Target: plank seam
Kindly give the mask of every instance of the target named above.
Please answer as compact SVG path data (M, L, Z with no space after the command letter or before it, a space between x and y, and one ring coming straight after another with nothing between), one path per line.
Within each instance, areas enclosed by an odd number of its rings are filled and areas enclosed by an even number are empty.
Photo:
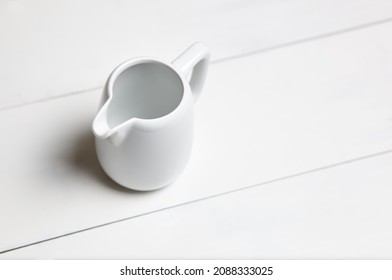
M385 24L392 22L392 17L380 20L371 22L342 29L322 34L301 39L265 48L238 55L229 56L221 59L211 60L211 64L219 63L254 55L268 52L306 43L324 39L331 37L349 33ZM0 105L0 111L33 104L52 100L60 98L66 97L77 94L87 93L96 90L102 89L103 85L82 90L65 93L50 97L27 102L14 105L12 105L1 107Z
M157 213L195 203L202 201L207 200L226 195L247 190L264 186L278 182L285 181L294 178L328 170L336 168L357 162L392 154L392 149L380 152L355 158L337 163L331 164L301 172L296 173L255 184L228 191L185 202L154 210L128 217L86 228L50 238L45 239L23 245L16 247L0 251L0 254L4 254L13 251L36 245L58 239L69 236L103 227L122 222Z

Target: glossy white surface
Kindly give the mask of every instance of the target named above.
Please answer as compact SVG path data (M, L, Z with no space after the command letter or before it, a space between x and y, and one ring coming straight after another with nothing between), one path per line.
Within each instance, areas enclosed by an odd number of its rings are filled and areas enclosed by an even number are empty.
M300 0L296 1L284 0L246 0L182 1L178 0L160 1L149 0L143 1L123 1L75 0L63 1L41 0L34 1L20 0L5 0L0 2L0 75L1 79L0 108L82 91L103 86L104 81L110 72L118 63L141 54L165 58L170 58L193 42L199 40L203 41L211 48L214 60L230 57L316 36L382 20L392 17L392 0Z
M391 22L377 26L259 54L212 64L205 90L196 107L196 130L193 154L184 174L171 186L156 192L141 194L120 189L104 176L97 163L89 127L96 110L100 96L99 90L0 111L0 128L2 135L0 166L0 197L1 251L95 226L188 202L255 184L391 149L392 145L391 112L392 92L392 57ZM314 193L299 188L295 193L309 201L313 200ZM241 242L242 237L233 235L232 242ZM380 195L389 196L389 191L382 187ZM224 234L229 234L223 225L217 230ZM277 247L283 255L285 246ZM261 228L252 228L259 235ZM385 245L391 242L382 236ZM340 179L343 185L346 177L342 175ZM309 205L304 211L314 211ZM319 223L329 223L326 215L325 219ZM299 220L294 226L303 227ZM353 212L348 218L356 219ZM388 180L380 176L378 180ZM360 198L359 203L367 203ZM167 223L175 222L168 218ZM365 168L361 172L369 171Z
M240 258L251 259L257 258L268 259L392 259L392 224L391 220L392 172L386 166L392 167L392 153L383 155L263 185L169 209L83 232L0 255L3 259L32 259L36 258L51 259L145 259L236 259Z

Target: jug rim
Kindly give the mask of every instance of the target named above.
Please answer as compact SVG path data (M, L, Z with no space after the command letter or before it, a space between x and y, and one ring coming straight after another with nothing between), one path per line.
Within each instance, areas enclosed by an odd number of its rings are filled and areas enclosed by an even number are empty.
M112 72L109 77L106 86L106 93L108 98L102 107L108 106L113 97L113 90L115 82L122 72L134 66L142 64L150 63L162 65L169 69L178 77L181 82L182 92L181 100L175 108L165 115L155 118L148 119L146 118L133 117L114 127L110 130L112 134L125 127L131 127L138 130L147 131L153 131L163 127L176 120L177 115L180 115L185 109L183 103L191 99L190 95L185 93L190 91L190 87L188 83L178 70L174 68L172 64L156 58L144 56L142 57L138 57L127 60L118 65Z

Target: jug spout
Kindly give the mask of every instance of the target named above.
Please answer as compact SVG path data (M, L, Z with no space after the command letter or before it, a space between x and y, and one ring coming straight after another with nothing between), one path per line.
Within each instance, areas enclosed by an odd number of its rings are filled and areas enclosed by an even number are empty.
M110 127L107 116L107 104L105 104L98 113L95 118L92 125L92 130L96 138L101 139L105 139L113 144L117 146L121 144L126 136L126 131L123 127L123 129L118 129L118 127L113 127L115 128Z

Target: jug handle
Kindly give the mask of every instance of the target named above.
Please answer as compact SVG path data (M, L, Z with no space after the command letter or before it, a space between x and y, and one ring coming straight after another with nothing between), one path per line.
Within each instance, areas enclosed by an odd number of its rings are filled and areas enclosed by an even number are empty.
M204 84L207 72L209 61L210 53L208 49L203 43L199 42L195 42L178 57L172 62L173 67L183 75L187 78L192 71L189 82L191 88L194 102L199 97Z

